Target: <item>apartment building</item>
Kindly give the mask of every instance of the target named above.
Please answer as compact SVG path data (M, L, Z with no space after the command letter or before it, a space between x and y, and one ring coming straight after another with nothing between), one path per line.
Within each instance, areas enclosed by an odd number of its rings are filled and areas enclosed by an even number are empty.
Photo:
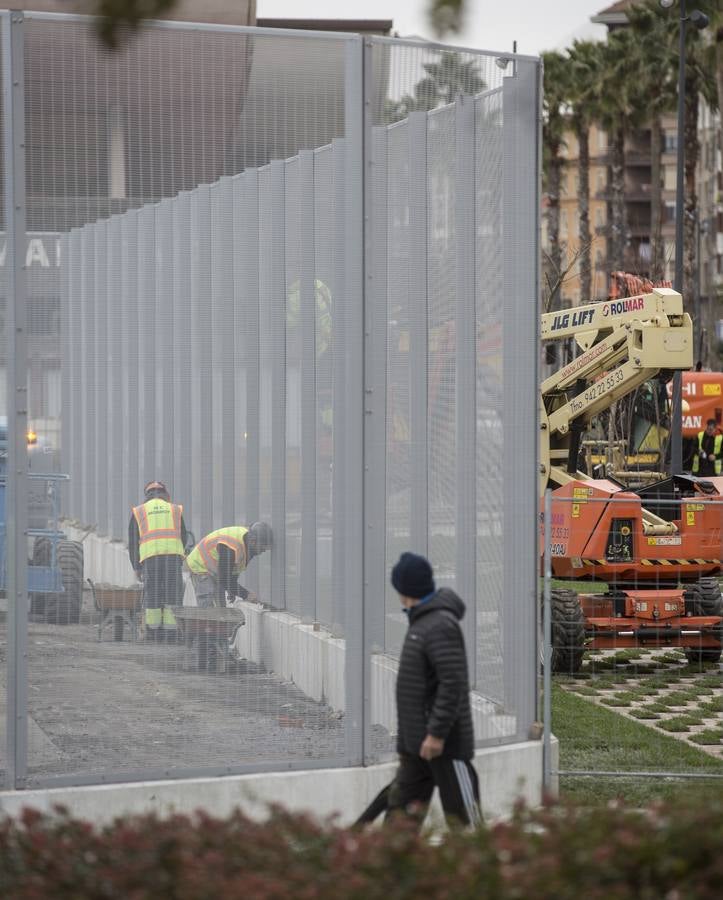
M701 102L699 121L700 154L697 172L698 213L695 225L696 261L693 289L688 304L698 323L703 358L717 368L716 353L720 342L723 288L723 153L720 115ZM625 149L625 171L626 239L624 269L646 277L653 271L654 229L651 207L653 156L650 127L643 127L629 137ZM590 196L589 200L593 271L592 300L608 296L610 270L610 184L609 159L606 134L594 125L590 133ZM671 113L662 119L662 145L660 158L661 200L660 242L664 277L673 281L675 265L675 220L678 140L676 115ZM564 259L569 263L578 251L579 183L577 142L573 134L567 134L562 152L566 164L563 170L560 204L560 237L564 245ZM622 0L600 11L592 20L613 30L627 25L626 10L633 0ZM563 305L575 305L588 299L582 297L578 268L574 266L562 286L561 299Z

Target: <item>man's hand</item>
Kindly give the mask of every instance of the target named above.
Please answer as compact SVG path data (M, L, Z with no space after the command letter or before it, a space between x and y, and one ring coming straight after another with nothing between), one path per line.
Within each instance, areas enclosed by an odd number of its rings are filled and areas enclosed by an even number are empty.
M441 755L444 749L444 740L433 736L429 734L427 734L420 748L420 756L425 760L429 761L438 757Z

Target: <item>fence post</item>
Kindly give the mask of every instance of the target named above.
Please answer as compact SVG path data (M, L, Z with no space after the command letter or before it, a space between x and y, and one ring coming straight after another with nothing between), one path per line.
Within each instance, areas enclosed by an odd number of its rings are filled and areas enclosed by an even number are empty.
M191 344L191 457L191 496L193 519L197 526L195 537L199 540L216 528L229 523L215 523L213 519L212 480L213 476L212 455L213 416L212 393L214 389L212 371L211 272L210 243L210 187L204 184L199 186L190 194L191 280L191 325L193 337Z
M371 44L358 37L346 41L345 92L345 155L344 288L343 294L345 343L343 396L346 413L344 534L345 538L346 582L344 597L344 617L346 648L346 728L347 748L354 762L361 763L364 757L369 704L369 678L365 620L365 607L368 597L364 581L365 538L366 527L364 453L366 407L364 390L365 314L364 256L365 240L365 167L367 161L365 143L366 126L365 103L369 97L365 76L369 74L369 66L364 64Z
M123 474L122 498L126 515L130 516L130 507L136 504L142 496L142 488L139 464L139 430L138 397L140 386L138 367L138 308L137 285L138 251L138 211L132 208L121 217L121 259L122 269L121 300L124 313L122 317L123 429Z
M370 652L383 651L385 647L387 578L386 567L386 463L387 441L386 427L388 306L387 295L388 188L387 151L388 132L386 126L378 126L371 129L371 156L367 170L369 174L367 190L369 230L366 246L365 274L366 306L368 340L365 366L366 406L373 410L373 414L365 417L365 470L374 474L366 480L365 502L367 527L365 537L366 555L365 580L369 605L366 610L366 628Z
M285 583L286 579L286 351L286 315L287 311L286 288L285 207L285 160L272 160L270 164L271 282L270 315L271 382L273 403L271 411L271 513L274 532L274 543L271 561L271 599L274 607L286 609Z
M237 328L235 354L238 366L240 360L245 374L246 404L245 431L246 470L244 483L237 477L240 493L237 497L236 515L245 514L241 521L252 523L260 518L260 356L259 287L259 190L257 169L248 169L234 180L234 234L244 237L235 241L234 266L234 290L235 306L243 324L243 328ZM259 567L253 565L245 576L247 586L258 593Z
M25 251L26 235L25 120L24 16L12 10L2 14L3 114L5 181L6 260L7 296L6 300L8 445L5 509L6 557L8 612L7 748L7 785L18 790L25 786L28 760L28 675L27 660L28 598L27 591L28 467L26 435L27 431L27 359Z
M107 311L108 391L105 401L110 412L108 419L108 466L106 476L108 482L109 534L113 539L124 539L127 527L125 512L131 501L123 496L123 485L122 472L125 461L122 455L124 420L118 413L118 405L123 394L123 383L122 370L123 362L122 349L123 309L121 299L122 273L121 252L121 215L113 215L107 223L108 234L107 241L108 249L108 307Z
M83 523L87 526L97 526L98 520L96 498L96 474L98 467L95 424L96 403L95 365L96 353L95 340L97 311L95 301L96 278L95 257L96 224L89 224L81 230L81 270L80 274L81 296L81 315L79 324L81 337L80 371L81 377L81 437L78 448L82 461L79 476L81 480L82 512Z
M316 319L317 315L315 265L315 207L314 152L303 149L299 155L299 202L301 227L300 242L300 299L301 357L300 367L301 383L301 515L300 579L301 597L300 615L317 620L317 519L316 362Z
M108 341L109 287L107 275L108 271L108 221L95 223L95 250L94 254L95 272L95 293L94 300L96 308L94 349L95 355L95 405L95 441L96 453L95 518L100 534L111 535L111 508L109 502L106 465L109 457L109 446L108 442L110 410L116 409L107 403L108 379Z
M503 266L504 276L503 329L503 392L508 401L503 419L503 564L505 595L502 607L504 687L506 706L516 717L518 738L526 739L537 712L536 624L537 620L539 555L538 536L538 460L539 310L539 223L540 71L538 62L516 60L514 75L503 78Z
M476 338L477 332L475 290L475 271L477 239L475 224L475 107L473 98L460 96L455 104L455 146L456 150L455 193L456 294L455 311L455 353L456 357L455 390L456 471L455 586L468 607L462 623L467 644L471 686L477 687L477 604L476 600L477 526L477 455Z
M544 506L544 579L543 602L543 646L544 650L543 671L543 787L546 793L551 792L552 780L551 741L551 663L552 659L551 644L552 635L551 624L551 519L552 497L550 489L545 491Z
M160 477L155 470L156 461L155 442L158 409L157 404L156 355L159 351L156 341L155 249L155 205L148 204L138 209L138 315L139 337L139 388L137 402L139 421L139 453L141 464L141 482L136 489L136 495L140 496L142 485L152 479Z
M233 187L230 177L223 177L211 187L211 280L212 294L210 299L213 326L213 364L215 372L212 402L214 423L210 462L213 466L214 477L213 490L213 509L214 523L231 524L234 520L234 492L236 465L236 405L234 370L234 353L236 322L233 292L233 264L232 260L235 237L233 229Z
M166 198L155 207L155 276L156 379L157 407L154 476L168 482L174 502L184 503L174 479L175 451L173 436L173 415L175 400L174 367L173 358L177 350L173 342L174 328L173 267L173 200Z
M410 510L410 549L427 556L429 549L429 528L428 367L429 337L428 332L428 284L427 273L428 259L427 236L428 232L427 209L427 112L410 112L406 128L408 133L409 269L409 328L410 484L411 495Z
M172 428L173 452L173 489L175 501L184 505L185 522L193 531L196 513L193 508L192 481L192 460L191 437L188 426L188 406L191 395L192 373L191 362L192 358L191 263L190 192L182 191L172 201L172 276L173 332L172 379L174 383ZM204 535L195 533L196 540L200 540Z

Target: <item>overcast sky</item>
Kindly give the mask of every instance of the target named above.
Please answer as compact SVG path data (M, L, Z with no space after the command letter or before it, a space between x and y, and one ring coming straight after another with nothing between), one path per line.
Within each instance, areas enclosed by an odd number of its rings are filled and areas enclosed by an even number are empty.
M516 39L518 53L536 54L549 49L566 49L574 38L605 38L605 27L590 23L590 16L611 5L613 0L506 0L468 0L469 13L466 27L460 35L447 37L446 42L486 50L511 50ZM370 18L393 19L395 31L404 36L412 35L433 38L426 16L427 0L319 0L257 0L257 16L280 18Z

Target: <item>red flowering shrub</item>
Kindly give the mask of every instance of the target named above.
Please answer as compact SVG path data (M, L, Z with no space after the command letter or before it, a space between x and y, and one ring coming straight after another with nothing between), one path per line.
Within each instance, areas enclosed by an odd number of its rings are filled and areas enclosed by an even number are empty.
M0 896L21 900L48 898L146 900L153 897L180 900L247 898L254 900L336 900L340 898L391 900L398 898L465 900L474 898L578 900L718 898L723 880L723 799L714 795L706 808L692 806L631 811L616 806L594 811L555 805L535 811L519 808L512 820L474 833L454 832L433 843L400 824L366 832L325 825L275 809L269 820L258 824L238 812L223 820L202 813L161 819L154 815L121 818L102 828L74 819L60 807L51 817L27 809L19 820L0 821Z

